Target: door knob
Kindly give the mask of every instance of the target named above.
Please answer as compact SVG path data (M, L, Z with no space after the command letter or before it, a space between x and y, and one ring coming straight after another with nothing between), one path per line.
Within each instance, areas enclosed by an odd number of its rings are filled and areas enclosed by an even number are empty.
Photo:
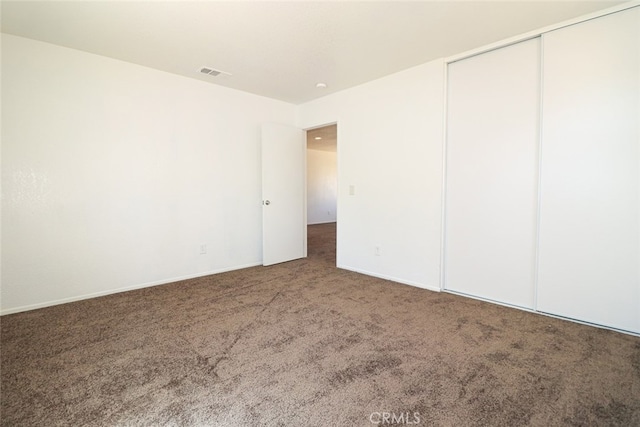
M266 205L270 205L270 201L268 200L267 200L263 203Z

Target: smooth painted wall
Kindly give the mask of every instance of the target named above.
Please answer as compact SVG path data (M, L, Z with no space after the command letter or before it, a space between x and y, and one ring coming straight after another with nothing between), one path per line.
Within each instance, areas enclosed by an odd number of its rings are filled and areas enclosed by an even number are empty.
M294 125L296 109L293 105L103 57L40 42L2 34L2 261L1 310L6 313L236 268L261 264L261 229L260 124L267 122Z
M339 163L337 263L340 267L417 286L436 290L440 289L443 130L444 62L437 60L340 92L300 105L298 112L298 127L311 128L330 123L338 123L338 153Z
M307 224L314 224L327 223L336 221L337 184L337 157L336 152L308 149L307 152Z

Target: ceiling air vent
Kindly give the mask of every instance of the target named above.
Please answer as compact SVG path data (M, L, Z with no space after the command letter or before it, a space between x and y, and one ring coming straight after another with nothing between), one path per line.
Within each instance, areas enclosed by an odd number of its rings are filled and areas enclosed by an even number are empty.
M202 67L200 70L201 73L211 75L216 76L220 74L220 71L205 67Z
M231 73L226 72L208 67L203 66L198 70L200 73L210 75L215 77L221 74L231 76Z

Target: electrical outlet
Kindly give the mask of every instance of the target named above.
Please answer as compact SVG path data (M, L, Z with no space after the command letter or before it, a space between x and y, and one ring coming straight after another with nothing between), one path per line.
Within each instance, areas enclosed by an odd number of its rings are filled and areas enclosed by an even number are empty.
M381 251L380 246L375 246L374 251L375 256L379 256L381 255Z
M201 255L206 254L207 254L207 246L206 244L202 244L201 246L200 244L200 253Z

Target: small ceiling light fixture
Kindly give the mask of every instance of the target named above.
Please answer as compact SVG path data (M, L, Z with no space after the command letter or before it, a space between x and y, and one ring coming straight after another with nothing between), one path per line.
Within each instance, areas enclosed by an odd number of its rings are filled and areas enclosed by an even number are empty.
M313 139L317 140L321 140L322 138L323 137L318 136Z
M327 84L325 83L320 82L316 84L316 87L319 88L327 88Z

